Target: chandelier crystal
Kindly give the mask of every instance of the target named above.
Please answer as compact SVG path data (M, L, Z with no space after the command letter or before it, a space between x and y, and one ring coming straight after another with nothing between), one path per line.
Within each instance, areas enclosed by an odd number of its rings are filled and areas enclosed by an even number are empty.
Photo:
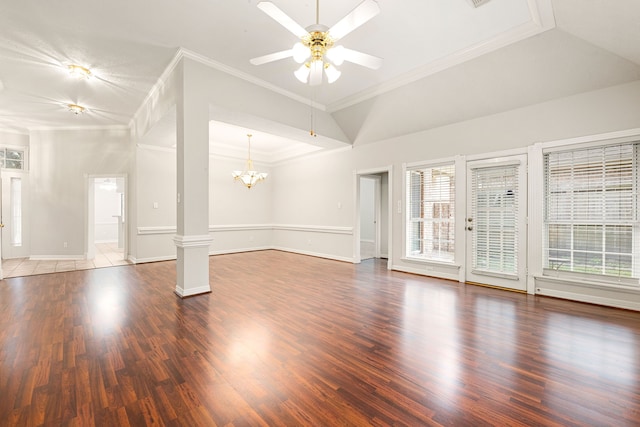
M258 172L254 169L253 162L251 158L251 134L247 134L248 140L248 158L246 162L246 167L244 171L237 170L232 172L232 175L235 181L239 181L243 183L249 190L257 183L267 178L268 173L264 172Z

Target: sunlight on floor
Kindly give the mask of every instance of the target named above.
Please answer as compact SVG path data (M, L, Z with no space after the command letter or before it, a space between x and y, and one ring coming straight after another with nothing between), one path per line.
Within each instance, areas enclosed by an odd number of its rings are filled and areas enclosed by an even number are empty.
M123 249L117 249L117 243L112 243L106 243L96 244L96 255L94 259L89 260L85 259L79 260L31 260L28 258L21 258L2 260L2 266L4 278L25 276L65 271L82 270L132 264L124 259L124 254Z

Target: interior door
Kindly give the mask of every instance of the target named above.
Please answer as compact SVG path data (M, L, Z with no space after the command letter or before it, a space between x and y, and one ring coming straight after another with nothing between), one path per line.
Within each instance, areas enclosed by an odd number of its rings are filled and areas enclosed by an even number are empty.
M527 198L527 155L520 155L501 158L467 162L467 214L465 227L467 231L466 250L466 281L526 292Z

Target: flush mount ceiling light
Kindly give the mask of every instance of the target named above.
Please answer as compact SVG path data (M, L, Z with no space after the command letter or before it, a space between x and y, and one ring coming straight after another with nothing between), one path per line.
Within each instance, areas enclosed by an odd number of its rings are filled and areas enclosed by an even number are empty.
M92 74L90 70L87 68L79 65L73 64L67 66L69 72L71 76L72 76L79 79L87 79L91 78Z
M68 110L76 115L78 115L84 113L86 110L86 108L82 106L75 104L67 104L66 106Z
M257 183L267 178L268 174L264 172L258 172L254 170L253 163L251 159L251 134L247 134L248 140L248 158L246 162L246 166L245 171L233 171L232 175L235 181L241 181L249 190Z
M365 0L338 22L330 28L319 23L319 0L316 0L316 23L305 29L297 23L271 2L265 1L259 2L257 6L264 12L300 39L291 49L254 58L249 61L255 65L259 65L291 57L297 62L302 64L298 70L294 72L295 77L303 83L308 83L313 86L321 84L324 71L329 83L335 82L342 74L336 67L347 61L372 69L378 69L382 63L382 59L371 55L336 45L339 40L377 15L380 11L378 4L375 0Z

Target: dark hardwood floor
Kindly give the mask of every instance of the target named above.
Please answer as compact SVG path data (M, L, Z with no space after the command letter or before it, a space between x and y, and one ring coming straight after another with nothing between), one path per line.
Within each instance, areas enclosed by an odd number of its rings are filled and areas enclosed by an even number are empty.
M356 265L274 251L210 257L212 293L182 300L174 294L175 262L165 262L8 279L0 282L0 426L140 426L144 425L219 426L404 426L438 425L451 426L640 426L640 313L508 292L388 271L381 262L372 260Z

